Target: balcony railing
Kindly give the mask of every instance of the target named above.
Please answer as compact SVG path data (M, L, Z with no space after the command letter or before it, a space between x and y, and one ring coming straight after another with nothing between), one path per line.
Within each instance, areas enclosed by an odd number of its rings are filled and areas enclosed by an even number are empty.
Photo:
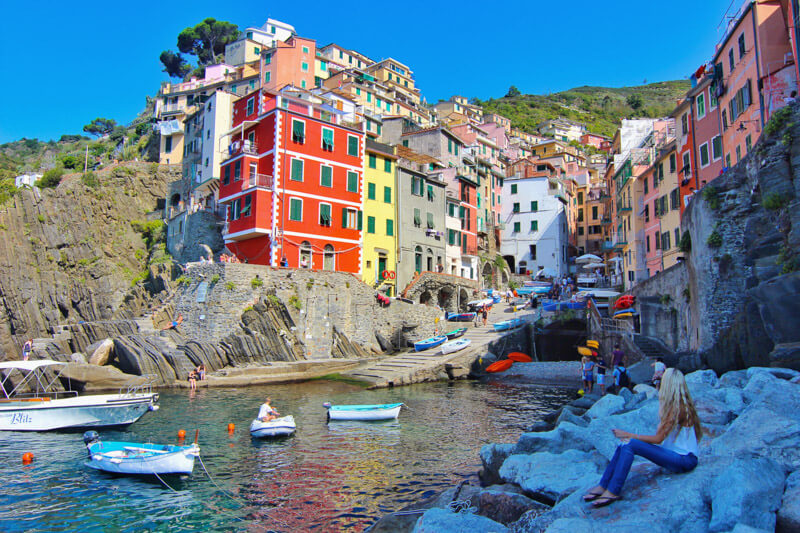
M632 211L632 209L630 205L619 205L618 208L618 212L628 212Z
M241 154L254 155L258 155L258 145L254 142L247 140L242 141L234 141L228 146L227 157L231 158Z
M251 174L243 179L242 186L242 191L254 188L258 188L272 190L273 188L273 176L261 174Z

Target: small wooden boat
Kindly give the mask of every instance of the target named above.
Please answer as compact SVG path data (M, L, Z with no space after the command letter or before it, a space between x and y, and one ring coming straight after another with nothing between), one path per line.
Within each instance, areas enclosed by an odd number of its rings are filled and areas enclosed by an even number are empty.
M513 352L508 354L507 358L515 362L524 363L531 362L534 360L526 354L519 352Z
M454 321L469 322L475 319L477 313L473 312L467 312L465 313L454 313L452 314L448 313L445 317L447 321Z
M397 419L403 403L364 405L333 405L328 402L323 404L327 411L328 421L341 420L349 420L372 421Z
M437 346L445 342L448 338L444 335L440 335L423 340L415 342L414 347L417 352L429 349Z
M493 326L495 331L502 331L514 329L523 325L526 322L520 318L515 318L508 320L503 321L493 324Z
M296 425L293 416L289 415L283 417L277 418L267 422L263 422L258 419L253 420L250 427L250 434L254 437L265 437L288 436L292 434L296 431Z
M499 295L493 295L492 298L493 303L500 303L502 300L502 296L498 294Z
M464 335L467 330L467 328L460 328L455 330L454 330L445 334L448 340L452 340L460 337Z
M101 441L98 434L92 430L84 434L84 441L87 447L89 457L89 461L85 464L90 467L112 473L149 475L156 474L160 475L169 474L191 474L195 460L199 455L199 447L196 443L187 446L113 441Z
M486 299L475 300L471 301L466 304L469 309L479 309L484 307L491 308L495 301L491 298L484 298Z
M465 348L471 344L471 339L459 339L453 341L442 344L441 349L442 354L448 354L456 352L461 350Z
M509 359L506 359L493 363L486 368L486 373L493 373L502 372L509 369L513 365L513 361Z

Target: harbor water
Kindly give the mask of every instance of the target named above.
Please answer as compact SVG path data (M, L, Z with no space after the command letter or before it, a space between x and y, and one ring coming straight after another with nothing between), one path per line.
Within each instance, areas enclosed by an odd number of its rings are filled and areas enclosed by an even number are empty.
M4 487L0 494L0 531L362 531L381 517L467 479L477 484L480 446L490 442L512 442L541 416L567 402L572 391L549 387L519 385L490 380L478 382L433 383L371 392L347 383L326 381L232 389L162 392L158 409L122 431L99 430L102 439L176 444L178 430L185 429L189 444L198 428L202 462L196 462L193 476L163 478L166 486L157 479L113 476L84 466L86 455L81 432L0 432L0 462ZM406 403L397 422L326 422L324 403ZM266 396L281 413L295 415L297 434L283 439L252 439L247 429ZM20 456L27 451L36 456L32 464L23 466ZM229 422L236 425L232 435L227 430Z

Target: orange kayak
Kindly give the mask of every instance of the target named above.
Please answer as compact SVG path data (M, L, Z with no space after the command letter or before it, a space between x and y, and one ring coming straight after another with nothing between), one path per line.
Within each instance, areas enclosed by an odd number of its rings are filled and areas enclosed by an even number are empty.
M509 359L494 362L486 368L486 372L493 373L502 372L509 369L513 365L513 361Z
M533 362L532 358L526 354L519 352L513 352L507 355L507 358L515 362L524 363Z

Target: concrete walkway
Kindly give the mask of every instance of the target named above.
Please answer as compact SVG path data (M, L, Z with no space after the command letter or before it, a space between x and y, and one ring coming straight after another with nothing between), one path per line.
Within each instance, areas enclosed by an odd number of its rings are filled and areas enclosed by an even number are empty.
M397 386L436 380L464 378L468 375L474 362L489 351L489 344L513 332L496 332L492 324L515 317L524 318L532 323L536 314L529 310L514 313L510 311L510 306L504 302L494 305L488 316L487 326L474 327L473 323L457 322L446 322L443 327L446 332L462 327L469 327L463 338L472 340L470 346L458 352L443 355L439 347L420 352L409 351L384 358L377 362L361 366L353 370L341 373L346 377L367 382L370 388L379 388Z

